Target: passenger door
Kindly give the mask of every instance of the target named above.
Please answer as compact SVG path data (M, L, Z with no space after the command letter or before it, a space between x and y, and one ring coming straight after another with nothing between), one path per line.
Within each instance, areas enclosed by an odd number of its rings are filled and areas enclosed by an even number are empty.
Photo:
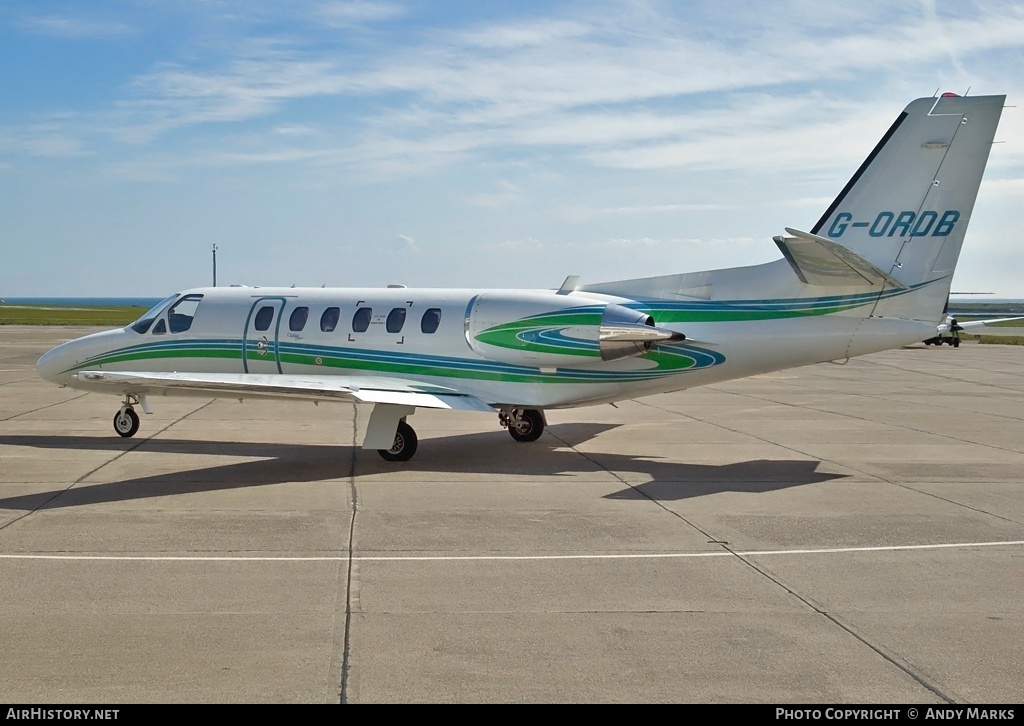
M246 319L243 341L243 371L247 373L281 373L279 338L282 311L286 300L282 297L266 297L257 299L251 307Z

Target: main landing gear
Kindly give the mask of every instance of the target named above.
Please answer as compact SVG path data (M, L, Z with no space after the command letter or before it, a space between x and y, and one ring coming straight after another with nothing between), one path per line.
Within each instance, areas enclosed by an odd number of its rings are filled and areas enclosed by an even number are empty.
M936 345L941 347L943 344L947 344L953 347L959 347L961 341L958 335L955 334L949 337L940 336L936 336L923 341L927 345Z
M499 414L499 421L503 428L507 428L513 439L519 442L533 442L540 438L546 425L545 417L541 410L512 408L502 410ZM378 454L385 460L391 462L403 462L411 459L417 451L418 441L415 431L403 418L398 424L393 444L390 449L378 449Z
M418 443L417 435L414 430L409 424L402 420L398 424L393 446L389 449L379 449L378 452L381 457L388 461L407 461L411 459L416 452Z
M129 438L135 435L139 429L140 425L140 421L139 417L134 410L133 405L139 403L139 399L133 395L128 395L118 412L113 416L113 426L116 433L122 437Z
M535 409L521 409L513 408L499 413L499 421L502 427L507 428L513 439L519 442L533 442L540 438L545 427L545 419L542 411Z

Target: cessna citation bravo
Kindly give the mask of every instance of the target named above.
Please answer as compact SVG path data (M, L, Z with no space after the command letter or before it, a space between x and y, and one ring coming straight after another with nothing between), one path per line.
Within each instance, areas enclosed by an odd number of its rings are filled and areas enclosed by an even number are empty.
M789 230L773 239L784 257L768 264L583 285L571 275L558 290L378 289L219 287L188 290L169 297L126 328L92 334L56 347L38 359L38 373L56 384L123 397L112 423L117 434L130 438L140 428L136 406L148 414L159 395L362 402L374 405L362 445L392 462L411 459L418 440L407 419L418 407L492 412L516 441L529 442L542 436L546 410L610 402L687 388L813 363L839 360L914 343L936 334L1005 97L945 95L911 101L810 231Z

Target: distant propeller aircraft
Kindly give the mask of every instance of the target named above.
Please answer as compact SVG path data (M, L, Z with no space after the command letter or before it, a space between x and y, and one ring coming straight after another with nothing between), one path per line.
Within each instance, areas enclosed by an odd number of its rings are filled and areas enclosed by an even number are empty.
M767 264L583 285L572 275L557 290L477 289L221 287L191 289L172 295L125 328L96 333L58 346L38 359L39 374L59 385L112 394L124 399L112 420L119 436L133 436L140 426L135 406L150 414L154 397L175 396L351 401L374 405L362 443L388 460L409 460L417 449L417 436L406 420L419 407L493 412L515 440L528 443L542 436L546 410L598 404L677 390L823 361L839 360L922 341L937 332L1005 97L945 95L915 100L905 108L809 233L792 229L773 239L784 257Z
M960 322L953 316L947 314L945 320L937 326L936 335L923 341L926 345L940 345L947 344L953 347L959 347L961 340L959 334L962 331L991 325L995 323L1013 321L1024 319L1024 316L1006 317Z

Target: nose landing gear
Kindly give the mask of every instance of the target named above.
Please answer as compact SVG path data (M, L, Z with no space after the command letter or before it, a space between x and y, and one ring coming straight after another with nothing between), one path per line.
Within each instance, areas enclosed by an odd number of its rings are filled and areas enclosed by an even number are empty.
M113 426L116 433L122 437L132 437L138 430L140 426L140 421L139 417L131 406L124 406L114 415L113 422Z
M140 420L133 407L135 405L141 405L148 414L151 410L144 399L131 394L127 394L124 401L118 412L114 415L113 422L113 426L116 433L121 437L130 438L136 434L140 426Z

